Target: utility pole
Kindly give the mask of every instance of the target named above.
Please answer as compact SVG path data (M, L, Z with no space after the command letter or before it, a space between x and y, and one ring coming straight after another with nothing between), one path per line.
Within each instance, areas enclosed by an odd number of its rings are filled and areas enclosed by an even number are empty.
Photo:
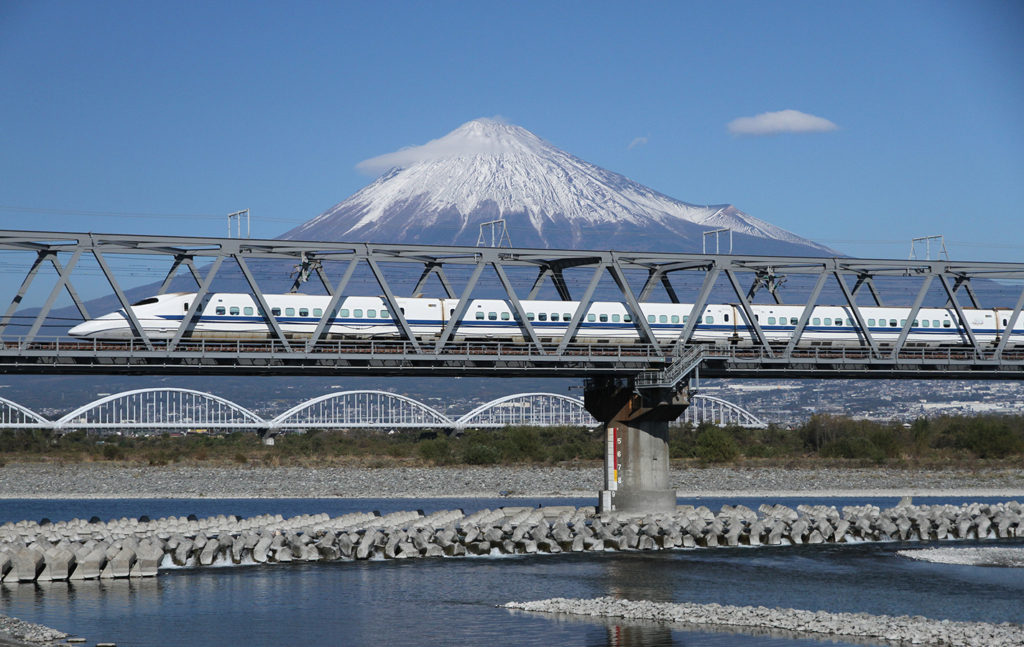
M242 221L244 218L245 224L245 238L250 238L250 214L249 209L244 209L239 211L234 212L227 215L228 229L228 238L236 237L237 238L242 238ZM237 236L232 236L232 227L233 223L237 225Z
M503 219L495 220L481 223L476 247L512 247L505 220ZM490 238L490 244L486 241Z

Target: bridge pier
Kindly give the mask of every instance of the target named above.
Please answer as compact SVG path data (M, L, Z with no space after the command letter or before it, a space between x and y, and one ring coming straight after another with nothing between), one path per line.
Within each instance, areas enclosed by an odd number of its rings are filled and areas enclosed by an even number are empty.
M645 513L675 511L676 493L669 480L668 425L685 411L689 403L689 390L686 381L678 389L654 389L636 390L632 378L599 377L586 380L584 401L587 411L603 424L606 440L604 489L600 492L599 507L602 512L612 511Z

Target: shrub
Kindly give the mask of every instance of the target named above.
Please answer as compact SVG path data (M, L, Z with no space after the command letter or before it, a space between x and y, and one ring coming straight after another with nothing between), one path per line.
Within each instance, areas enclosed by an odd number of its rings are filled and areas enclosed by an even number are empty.
M125 456L122 450L117 444L106 444L103 446L102 455L107 460L121 460Z
M703 463L716 463L732 461L738 456L739 450L732 436L724 430L718 427L708 426L699 433L696 439L694 450L696 457Z
M439 438L423 440L417 445L417 452L423 460L439 465L446 465L451 463L453 458L451 446L447 437L439 437Z
M500 452L494 447L490 445L477 443L467 444L463 449L462 454L462 462L475 465L488 465L498 463L501 457Z

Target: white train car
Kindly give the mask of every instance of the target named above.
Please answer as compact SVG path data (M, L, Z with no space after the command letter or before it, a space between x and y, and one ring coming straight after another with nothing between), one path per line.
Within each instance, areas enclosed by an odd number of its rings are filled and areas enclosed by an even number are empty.
M265 339L271 334L253 296L242 293L216 293L208 295L189 335L194 338ZM394 314L382 297L352 296L343 298L331 316L325 332L327 338L387 339L401 336ZM453 333L454 340L524 340L524 330L510 301L499 299L475 299L469 303ZM627 343L639 340L636 324L622 302L593 302L582 317L575 337L578 343ZM800 346L861 346L866 343L850 307L825 305L814 307L801 336ZM312 335L331 302L331 297L299 294L266 294L270 313L286 336L298 339ZM696 343L729 343L742 346L753 345L755 337L741 307L734 304L708 304L696 323L691 340ZM150 339L167 339L174 335L195 298L195 293L176 293L145 298L130 307ZM951 308L920 308L905 342L907 347L961 346L969 343L968 335ZM398 298L397 303L414 336L426 340L437 337L457 310L458 299ZM580 304L570 301L525 300L520 302L528 320L543 343L562 339ZM752 304L752 313L769 343L783 345L792 339L805 306ZM693 304L641 303L641 311L656 339L664 343L678 338L688 324ZM875 342L883 346L893 345L902 333L910 308L866 307L858 309ZM123 309L79 324L68 332L78 338L127 339L133 335ZM964 312L975 338L981 343L997 344L1013 311L1005 309L969 309ZM1024 345L1024 316L1014 326L1008 345Z

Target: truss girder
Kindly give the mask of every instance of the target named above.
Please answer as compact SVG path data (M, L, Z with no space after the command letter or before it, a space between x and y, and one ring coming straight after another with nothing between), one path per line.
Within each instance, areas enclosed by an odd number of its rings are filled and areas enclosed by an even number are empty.
M580 426L593 427L599 424L586 410L582 399L551 393L520 393L499 398L479 406L456 420L454 424L456 428L499 428L509 426Z
M373 390L357 390L331 393L306 401L286 411L269 421L268 426L272 429L344 428L348 429L363 428L395 429L400 428L450 428L454 425L448 417L428 405L403 395Z
M141 430L175 428L182 429L235 428L261 429L265 424L261 417L242 406L220 397L195 390L175 388L152 388L127 391L106 396L86 404L66 414L52 424L58 429L84 428L95 429L137 429Z
M367 266L383 294L403 340L402 361L443 366L454 374L461 365L469 373L488 373L483 367L488 361L499 368L493 374L510 372L515 365L485 352L481 358L462 354L456 334L457 323L482 283L479 277L490 264L512 309L518 316L529 358L524 364L536 369L541 357L548 375L570 375L651 370L667 362L639 307L660 281L673 302L692 303L690 316L674 343L682 347L692 343L696 326L724 273L759 352L782 361L795 360L811 310L818 302L826 276L835 278L842 293L847 307L871 356L894 364L906 345L908 328L904 326L896 343L883 349L871 334L856 299L863 285L869 288L876 304L882 303L873 279L899 280L903 277L923 280L927 286L938 279L961 327L965 344L982 361L1007 359L1006 336L982 349L957 296L966 293L972 305L980 305L971 280L994 279L1024 282L1024 263L1010 263L728 255L526 249L505 249L351 243L0 230L0 251L34 256L0 323L0 334L8 332L30 286L41 281L40 267L50 262L56 271L56 280L47 286L49 296L14 343L26 359L13 372L42 372L46 348L34 355L38 335L59 294L66 291L84 319L89 316L72 283L84 253L95 258L115 297L125 307L127 292L108 265L109 259L135 256L166 257L170 269L158 290L167 291L172 278L184 264L198 284L197 294L169 342L148 339L136 320L129 322L140 341L128 354L151 353L143 364L188 364L185 347L225 259L236 261L268 327L279 372L286 373L289 359L304 370L325 342L325 332L357 266ZM298 343L281 331L250 268L255 259L275 259L314 267L332 301L312 335ZM651 351L643 361L617 366L580 360L570 350L606 271L633 320L641 346ZM753 312L750 291L739 287L742 280L803 275L816 278L811 298L800 297L796 304L804 307L798 328L783 348L771 346ZM460 267L471 276L459 294L460 302L436 339L416 339L398 304L399 297L421 293L426 278L436 274L448 296L456 292L449 279L452 267ZM530 322L518 294L536 295L542 283L549 277L562 300L571 297L568 270L591 273L562 339L548 345ZM699 279L701 286L695 293L677 294L669 277L682 272ZM368 357L365 363L365 373L392 374L396 366L386 357ZM362 361L361 353L339 350L330 360L341 368ZM511 274L512 268L529 268L537 272L534 283L516 284L522 274ZM344 264L343 276L332 286L327 263ZM630 288L630 278L642 272L646 280L637 294ZM919 310L927 287L923 287L912 304L894 304ZM407 267L414 273L396 280L389 274ZM1010 307L1010 303L985 303L984 307ZM848 276L857 277L852 291L845 281ZM1018 321L1022 307L1018 304L1011 319ZM122 372L117 361L109 362L115 372ZM407 286L401 294L391 286ZM163 355L167 362L150 361ZM89 370L101 369L99 360Z
M691 397L689 405L682 416L681 421L696 425L703 423L708 423L720 426L736 426L750 428L766 428L767 424L750 412L739 406L717 397L698 394Z
M19 404L5 398L0 397L0 429L45 428L49 428L53 426L51 422L39 414Z

